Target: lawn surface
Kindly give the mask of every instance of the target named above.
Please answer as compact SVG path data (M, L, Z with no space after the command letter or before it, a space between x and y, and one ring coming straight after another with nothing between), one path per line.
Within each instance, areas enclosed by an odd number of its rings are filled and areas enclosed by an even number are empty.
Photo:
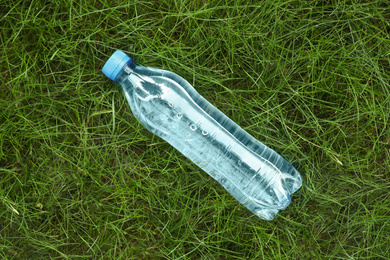
M206 1L202 0L74 1L0 1L0 259L266 259L388 259L390 254L390 8L388 0L336 0L330 1L278 0L252 1L228 0ZM292 203L271 222L263 221L252 214L210 177L164 141L148 132L133 116L120 89L101 73L102 65L116 49L122 49L139 64L173 71L187 79L202 95L256 138L277 151L294 164L303 176L304 185L292 198Z

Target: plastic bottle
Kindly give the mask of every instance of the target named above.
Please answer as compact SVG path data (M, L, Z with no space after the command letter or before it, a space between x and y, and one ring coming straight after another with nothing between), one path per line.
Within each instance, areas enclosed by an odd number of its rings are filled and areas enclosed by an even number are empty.
M300 176L294 167L278 154L251 136L206 100L183 78L169 71L136 65L123 51L117 50L107 61L102 70L105 75L121 85L133 113L146 128L172 145L216 180L241 203L260 218L272 221L280 209L284 209L290 204L290 195L300 188L302 181Z

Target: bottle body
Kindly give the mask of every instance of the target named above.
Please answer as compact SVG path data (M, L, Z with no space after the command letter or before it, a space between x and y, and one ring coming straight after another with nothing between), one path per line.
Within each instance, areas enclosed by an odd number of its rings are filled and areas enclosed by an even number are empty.
M178 75L168 71L140 66L135 64L129 60L122 68L115 79L122 87L133 114L137 117L146 128L169 143L220 183L227 190L241 203L262 219L271 220L275 217L278 211L287 207L290 202L290 195L300 188L302 181L299 174L292 165L274 151L255 139L197 93L189 83Z

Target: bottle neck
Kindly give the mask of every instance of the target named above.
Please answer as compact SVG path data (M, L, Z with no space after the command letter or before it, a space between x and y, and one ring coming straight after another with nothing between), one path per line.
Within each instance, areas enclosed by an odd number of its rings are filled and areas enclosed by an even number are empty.
M136 66L137 65L130 60L123 66L123 67L115 79L115 82L117 82L122 85L123 81L127 78L126 77L132 73L134 73L134 70Z

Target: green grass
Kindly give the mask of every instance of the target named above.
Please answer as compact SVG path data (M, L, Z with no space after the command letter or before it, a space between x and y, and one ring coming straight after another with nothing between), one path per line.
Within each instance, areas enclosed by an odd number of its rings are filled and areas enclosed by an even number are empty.
M110 259L390 259L390 8L388 0L312 0L268 0L262 1L216 0L60 1L0 1L0 258L7 259ZM292 198L292 204L272 222L264 221L251 214L215 181L164 141L148 132L133 116L119 88L101 73L102 66L115 49L125 50L138 64L171 70L186 78L202 95L251 134L289 159L299 169L305 184Z

